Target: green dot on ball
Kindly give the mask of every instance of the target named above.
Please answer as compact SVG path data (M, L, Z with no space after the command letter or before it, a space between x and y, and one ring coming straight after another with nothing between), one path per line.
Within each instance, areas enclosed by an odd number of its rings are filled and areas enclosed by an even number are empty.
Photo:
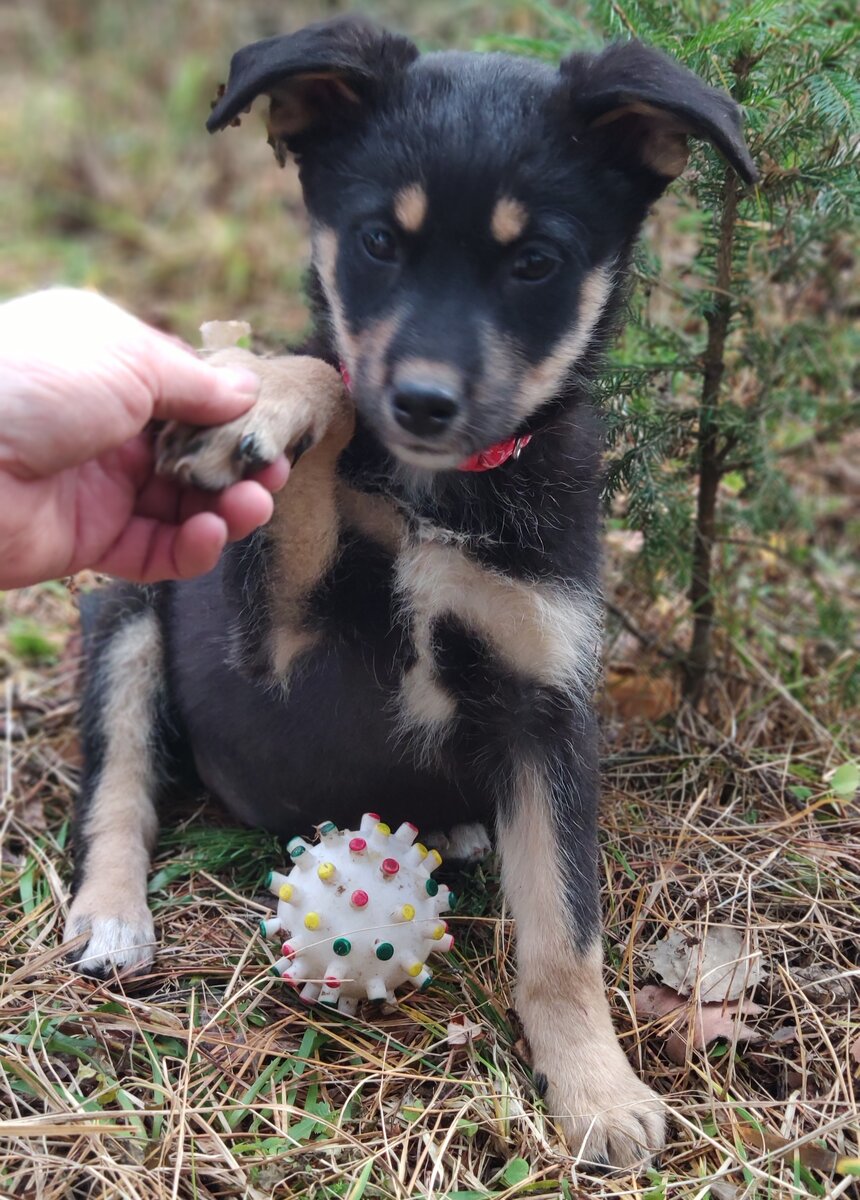
M449 891L448 900L448 910L453 911L456 905L457 901L457 897L455 893Z
M268 889L271 885L273 877L273 871L270 870L266 875L264 883L264 887Z
M433 981L433 975L428 973L428 976L418 990L421 992L425 991L429 988Z
M352 948L349 940L343 937L339 937L334 940L332 947L335 954L339 956L345 956L349 954Z
M438 894L439 886L437 882L434 879L430 878L426 880L425 886L428 896L434 897Z
M383 942L378 945L375 952L378 959L385 961L390 960L394 953L394 948L391 943Z

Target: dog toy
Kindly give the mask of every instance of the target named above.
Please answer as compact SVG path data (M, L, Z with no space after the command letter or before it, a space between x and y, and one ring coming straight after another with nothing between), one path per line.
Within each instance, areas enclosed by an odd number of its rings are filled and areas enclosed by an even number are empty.
M347 1014L354 1013L361 998L393 1001L395 990L406 982L423 991L433 978L426 964L427 954L450 951L454 940L440 914L451 909L456 897L431 877L442 856L415 841L419 830L408 821L393 831L374 813L364 813L358 830L341 830L331 821L318 826L319 842L314 845L297 836L286 845L292 865L288 875L271 871L266 885L278 899L277 915L259 924L263 936L282 938L282 955L271 971L298 989L304 1002L328 1004Z

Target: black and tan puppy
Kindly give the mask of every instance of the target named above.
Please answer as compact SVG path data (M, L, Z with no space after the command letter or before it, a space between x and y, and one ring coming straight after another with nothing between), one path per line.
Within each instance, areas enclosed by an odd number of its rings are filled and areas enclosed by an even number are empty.
M264 379L261 401L247 417L218 431L168 429L161 440L161 467L217 488L286 448L298 460L269 528L229 550L219 570L198 581L152 589L116 589L103 594L93 625L84 712L86 764L77 824L77 876L67 935L91 931L79 965L93 972L150 962L156 937L146 901L146 872L156 832L156 800L174 774L177 751L189 748L198 779L243 820L289 835L325 818L345 824L367 808L433 828L492 822L518 945L517 1002L550 1112L559 1114L572 1149L622 1166L647 1159L664 1141L661 1106L633 1072L615 1038L603 990L596 859L597 759L590 699L600 652L599 513L600 439L587 390L618 306L631 247L649 207L685 166L688 134L708 139L748 182L755 177L734 103L664 57L634 42L568 58L558 68L505 56L443 53L420 56L414 44L356 19L342 19L241 49L208 127L222 130L261 93L269 96L268 136L279 161L296 156L311 224L316 333L299 357L250 361Z

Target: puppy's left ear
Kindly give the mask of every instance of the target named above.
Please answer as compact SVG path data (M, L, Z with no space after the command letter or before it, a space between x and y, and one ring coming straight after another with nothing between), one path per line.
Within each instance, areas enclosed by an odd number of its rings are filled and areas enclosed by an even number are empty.
M760 177L742 137L741 109L727 94L704 84L697 76L667 56L634 40L612 44L598 55L574 54L562 62L560 71L569 91L565 101L601 154L618 165L648 170L654 177L659 192L683 171L688 157L687 136L700 137L712 143L746 183L752 184Z
M207 122L208 132L215 132L237 122L238 114L249 107L255 98L263 93L271 97L267 121L269 141L281 166L288 151L295 148L296 140L352 118L372 101L386 82L420 56L417 48L409 39L389 32L360 17L348 16L308 26L293 34L273 37L248 45L232 56L228 81Z

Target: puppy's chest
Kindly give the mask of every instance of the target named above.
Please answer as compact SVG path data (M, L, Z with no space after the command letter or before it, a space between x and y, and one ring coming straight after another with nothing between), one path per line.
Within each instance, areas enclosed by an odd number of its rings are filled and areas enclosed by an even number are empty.
M422 723L436 723L453 715L457 692L473 678L476 661L528 683L568 690L586 685L596 666L599 636L599 608L596 597L559 581L528 581L483 562L477 539L416 513L405 511L384 495L372 495L341 488L338 506L341 529L337 552L327 574L308 600L307 623L325 638L356 643L374 658L374 669L402 692L404 715Z

